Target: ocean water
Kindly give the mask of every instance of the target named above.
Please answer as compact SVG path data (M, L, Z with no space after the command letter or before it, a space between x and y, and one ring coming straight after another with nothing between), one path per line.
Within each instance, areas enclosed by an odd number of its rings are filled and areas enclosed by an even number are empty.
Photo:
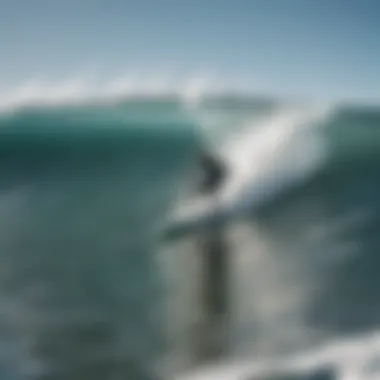
M36 105L6 109L0 117L1 194L0 199L0 373L2 379L146 379L165 378L188 379L262 379L276 369L278 377L289 373L294 377L315 369L333 368L337 380L380 378L380 305L377 301L380 288L379 264L380 178L377 170L380 159L380 109L362 106L317 104L231 95L206 97L190 102L178 97L131 98L118 102L100 101L70 105ZM189 350L196 304L194 295L197 279L195 252L196 232L212 221L209 210L220 209L219 217L230 252L232 286L228 353L221 363L200 368L193 364ZM215 202L196 196L197 154L205 146L227 165L228 177ZM194 233L174 242L162 241L160 231L183 206L196 214L189 224ZM186 217L174 217L174 224L188 223Z

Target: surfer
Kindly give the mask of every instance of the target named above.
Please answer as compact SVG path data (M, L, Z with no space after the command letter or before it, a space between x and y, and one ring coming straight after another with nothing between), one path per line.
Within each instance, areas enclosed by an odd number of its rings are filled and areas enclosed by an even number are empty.
M198 331L197 344L195 350L196 359L201 361L218 359L224 353L226 346L225 326L227 314L228 276L228 262L227 249L223 231L219 229L215 229L198 234L197 240L201 274L200 275L201 288L200 299L200 305L203 317L203 321ZM202 151L200 155L201 180L198 186L198 190L201 194L211 196L218 202L217 193L221 186L226 176L226 169L220 162L207 152Z
M200 156L200 166L202 175L202 179L199 185L199 191L204 194L214 194L221 186L224 179L226 175L226 171L224 166L211 155L205 151L201 151Z

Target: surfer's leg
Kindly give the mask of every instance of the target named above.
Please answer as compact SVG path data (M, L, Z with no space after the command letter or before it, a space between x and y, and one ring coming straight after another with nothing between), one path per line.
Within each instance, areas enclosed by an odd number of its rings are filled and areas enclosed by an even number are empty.
M200 289L200 306L202 310L197 343L197 356L200 361L217 359L226 353L227 343L226 326L228 315L228 253L225 240L221 231L215 231L198 237L199 259L201 263L199 280L201 284Z

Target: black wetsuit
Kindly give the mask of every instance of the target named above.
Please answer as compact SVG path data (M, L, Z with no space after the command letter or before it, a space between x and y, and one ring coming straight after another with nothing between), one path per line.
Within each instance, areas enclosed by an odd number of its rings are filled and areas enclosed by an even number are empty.
M222 230L218 229L211 231L207 231L198 236L199 253L202 264L201 269L201 274L198 280L202 285L201 301L205 316L204 324L199 332L200 340L195 354L197 358L202 361L213 360L222 356L226 348L226 337L223 332L228 310L227 300L228 288L228 262L227 247ZM213 157L205 152L201 152L200 159L200 166L202 177L200 184L198 186L198 192L212 196L215 195L221 186L226 175L226 170L224 166Z
M226 171L223 165L215 159L210 155L202 152L200 158L200 165L202 173L202 178L201 182L199 186L199 191L202 193L212 193L218 190L221 185L226 174Z

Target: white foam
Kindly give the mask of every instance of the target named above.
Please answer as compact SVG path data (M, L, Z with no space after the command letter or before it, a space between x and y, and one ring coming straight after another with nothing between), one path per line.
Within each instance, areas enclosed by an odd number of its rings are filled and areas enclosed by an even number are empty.
M280 188L291 182L299 180L310 174L322 164L326 156L326 151L321 135L314 124L326 116L326 109L291 109L281 110L259 126L250 129L248 133L244 133L236 136L236 140L231 142L226 148L225 157L231 174L225 188L221 190L220 199L224 202L232 204L241 203L246 203L250 206L257 202L261 202L265 197L269 197Z
M369 380L380 379L380 369L378 364L380 360L380 331L373 331L359 336L329 341L317 348L291 356L274 359L266 358L252 358L252 360L236 361L228 361L222 362L206 367L199 368L191 372L178 376L176 380L217 380L259 379L274 373L281 373L306 374L324 368L332 368L336 370L337 376L337 380Z
M184 225L188 222L193 227L185 228L190 232L197 228L223 219L228 220L254 211L256 207L271 199L285 189L296 185L307 177L312 175L324 162L327 156L327 148L324 140L317 126L325 118L329 115L329 109L325 107L319 108L286 108L278 111L263 122L251 126L227 142L221 153L221 157L226 162L228 176L224 186L219 191L211 202L204 199L197 199L193 204L185 205L178 210L178 222Z
M123 73L105 81L99 80L93 75L78 75L55 81L44 78L32 78L0 93L0 111L7 111L17 109L24 106L50 106L78 104L99 101L106 101L133 98L158 98L175 97L187 104L194 104L200 99L204 93L213 92L209 76L204 74L190 75L183 78L177 78L166 73L149 75L142 73Z

